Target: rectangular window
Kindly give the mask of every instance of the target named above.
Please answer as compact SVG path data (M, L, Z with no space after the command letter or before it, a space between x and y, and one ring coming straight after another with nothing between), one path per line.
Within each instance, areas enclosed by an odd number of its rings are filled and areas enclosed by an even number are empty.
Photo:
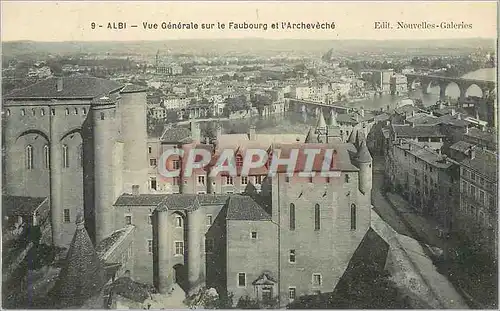
M257 232L256 231L252 231L251 234L251 238L253 239L257 239Z
M183 224L183 220L181 216L176 216L175 223L177 228L182 228Z
M153 158L151 159L150 160L150 166L155 167L157 164L157 160Z
M131 225L132 223L132 216L130 215L125 215L125 224L127 225Z
M147 243L148 253L151 254L153 253L153 240L149 239L148 241L147 239Z
M179 185L180 183L180 177L176 177L178 176L174 177L173 178L173 185Z
M184 242L182 241L176 241L175 244L175 256L180 256L184 255Z
M481 204L485 204L485 192L483 190L479 190L479 201Z
M351 230L356 230L356 221L357 223L356 216L356 206L355 204L351 204Z
M152 147L148 146L148 153L151 154L152 152Z
M213 221L213 219L212 215L207 215L206 222L207 226L211 226Z
M201 185L205 185L205 176L200 175L199 177L198 175L198 184Z
M295 230L295 206L292 202L290 205L289 218L290 216L289 222L290 222L289 226L291 231Z
M255 177L255 184L257 185L261 185L262 183L263 177L260 175L256 176Z
M349 183L350 176L348 175L350 174L345 174L345 183Z
M238 287L246 287L246 274L244 273L238 273Z
M290 250L289 253L289 262L291 263L295 263L296 261L296 255L295 250Z
M315 273L313 275L313 286L316 286L317 287L322 285L322 279L321 274Z
M476 180L476 174L472 172L471 171L470 176L471 180L474 181Z
M65 223L69 223L71 221L70 216L70 210L68 209L64 209L64 221Z
M157 182L156 177L151 177L150 180L150 188L153 190L157 190Z
M231 176L226 175L227 176L224 176L226 186L227 185L233 185L233 177Z
M241 179L241 184L243 185L247 185L248 183L248 177L246 176L242 176Z
M314 211L315 215L314 214L315 220L315 231L319 231L320 229L320 208L319 204L316 204L315 207Z
M176 170L180 168L180 164L179 160L173 160L172 165L173 163L173 169Z
M285 176L285 182L288 183L290 182L290 177L289 176Z
M207 238L205 241L205 252L208 253L213 253L214 247L214 240L210 238Z
M292 301L296 299L296 288L294 287L289 287L289 300Z

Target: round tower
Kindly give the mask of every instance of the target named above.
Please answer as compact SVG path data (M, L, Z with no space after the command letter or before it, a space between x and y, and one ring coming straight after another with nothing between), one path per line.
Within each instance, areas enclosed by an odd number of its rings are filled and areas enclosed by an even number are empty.
M148 186L147 178L148 166L147 131L146 89L142 87L133 85L126 85L120 92L121 100L118 106L119 116L121 119L121 139L124 143L123 150L123 192L131 193L133 185L139 185L139 191L143 193L147 192Z
M114 230L114 223L113 206L115 197L114 180L113 153L116 131L116 105L114 100L104 97L92 103L93 138L94 148L94 208L96 244L109 234Z
M365 140L363 140L358 150L356 157L356 161L359 168L360 169L359 174L359 188L360 192L367 196L371 196L372 184L372 158L369 151Z

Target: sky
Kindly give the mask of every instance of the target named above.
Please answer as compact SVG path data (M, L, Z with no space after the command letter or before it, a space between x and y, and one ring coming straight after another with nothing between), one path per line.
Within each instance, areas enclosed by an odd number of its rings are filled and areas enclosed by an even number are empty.
M344 39L367 39L371 40L408 39L454 39L479 37L484 38L497 38L497 5L495 1L481 2L447 2L297 2L134 2L83 2L1 1L2 22L1 33L3 41L26 40L54 42L61 41L120 41L186 39L211 39L256 37L272 39L323 39L327 40ZM434 23L449 22L470 24L472 29L427 29L413 30L397 29L397 22L410 23ZM335 30L297 30L271 29L271 23L292 22L314 23L319 22L335 23ZM201 30L169 30L161 29L161 22L195 22L201 27L201 23L226 23L226 29ZM268 23L268 30L236 30L227 28L229 22L244 23ZM127 29L115 30L105 28L109 22L127 22ZM374 23L387 21L394 29L375 29ZM159 29L145 30L142 25L144 22L157 23ZM105 27L91 29L92 22ZM139 26L131 29L132 23Z

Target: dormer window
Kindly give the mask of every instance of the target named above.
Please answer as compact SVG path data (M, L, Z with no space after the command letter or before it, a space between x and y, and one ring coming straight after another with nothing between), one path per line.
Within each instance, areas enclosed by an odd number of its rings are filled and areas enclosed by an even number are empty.
M242 167L243 165L243 157L239 154L237 154L236 157L236 166L238 167Z

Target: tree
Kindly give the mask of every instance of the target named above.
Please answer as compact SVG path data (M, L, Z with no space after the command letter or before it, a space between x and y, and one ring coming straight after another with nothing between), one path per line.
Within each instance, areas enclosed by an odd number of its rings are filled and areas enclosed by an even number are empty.
M240 95L240 96L229 98L226 101L226 105L224 108L224 113L228 116L232 113L239 111L245 110L249 110L250 106L247 101L245 96L244 95Z

